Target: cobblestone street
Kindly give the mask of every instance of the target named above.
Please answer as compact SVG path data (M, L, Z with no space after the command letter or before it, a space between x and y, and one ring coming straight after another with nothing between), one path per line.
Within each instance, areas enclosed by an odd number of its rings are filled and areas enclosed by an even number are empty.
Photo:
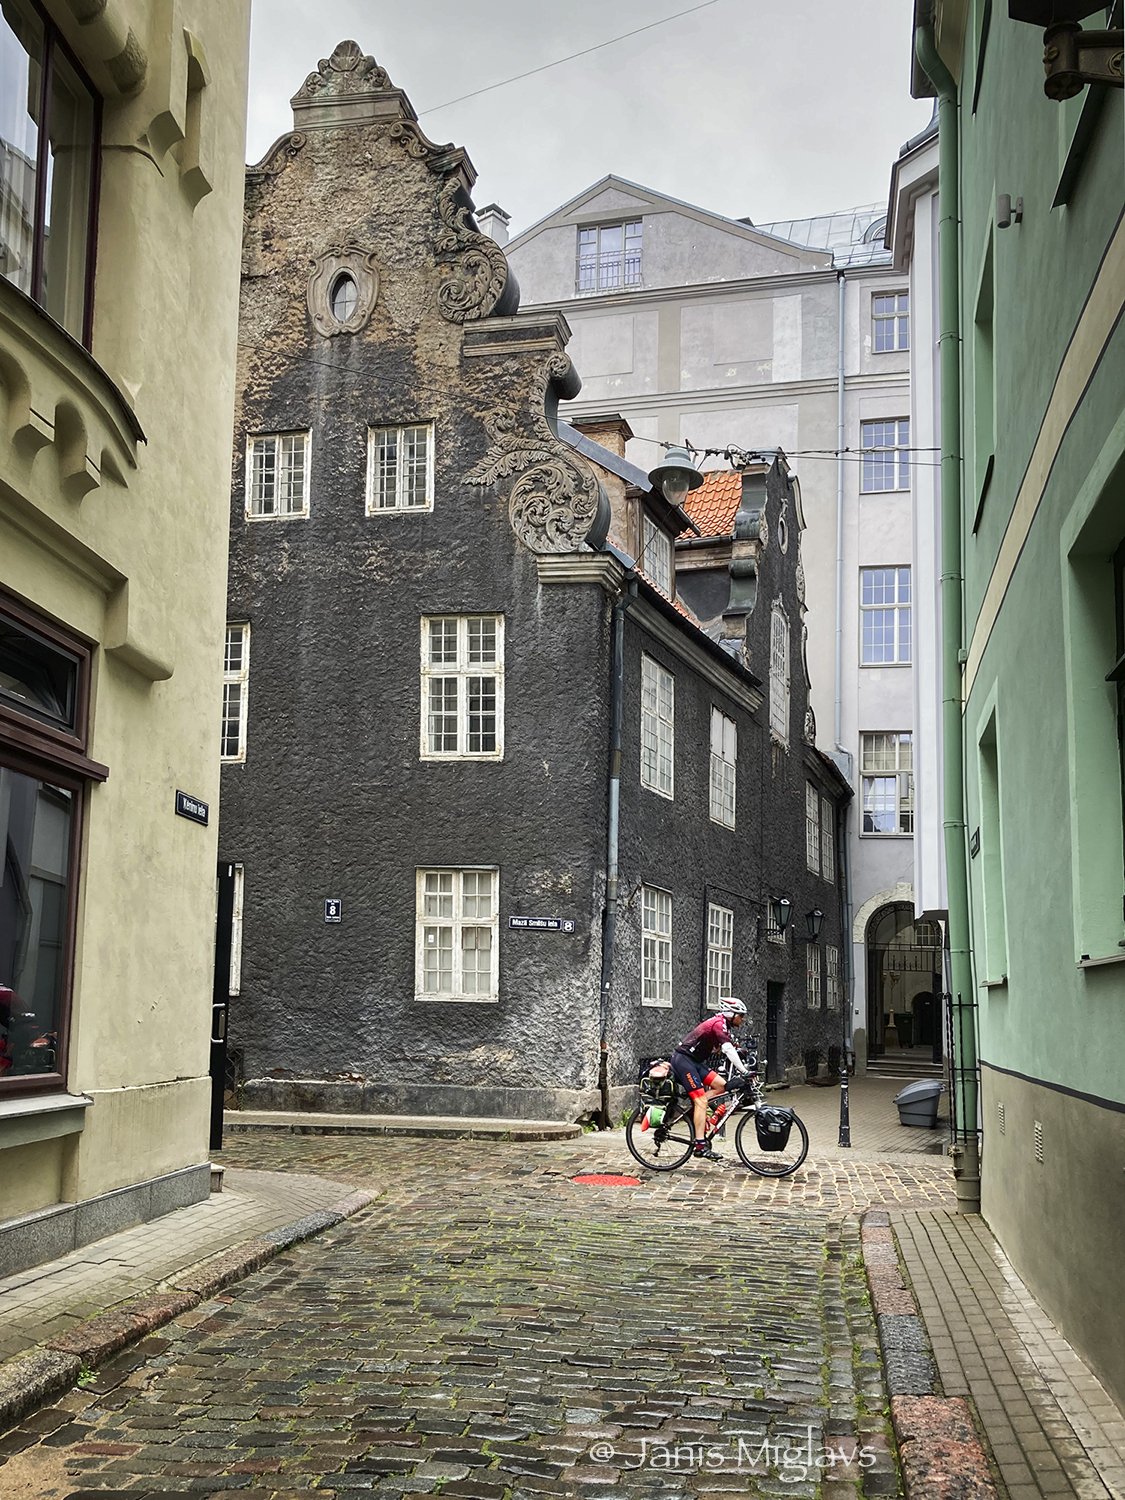
M434 1495L463 1500L508 1500L553 1495L590 1497L897 1494L875 1328L859 1258L858 1210L868 1206L948 1206L949 1171L939 1158L812 1159L791 1181L761 1182L736 1166L695 1165L634 1187L585 1186L570 1180L577 1172L632 1172L621 1134L537 1145L300 1136L233 1137L223 1163L317 1174L380 1194L371 1206L146 1339L0 1440L5 1497L227 1491L276 1498L309 1491L334 1497Z

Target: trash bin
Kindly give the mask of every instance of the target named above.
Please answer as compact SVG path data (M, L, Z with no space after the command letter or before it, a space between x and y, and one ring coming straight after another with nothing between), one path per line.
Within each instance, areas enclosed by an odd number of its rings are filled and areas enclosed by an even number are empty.
M945 1086L938 1080L920 1080L906 1086L894 1097L894 1103L899 1107L900 1125L932 1129L936 1127L939 1098Z

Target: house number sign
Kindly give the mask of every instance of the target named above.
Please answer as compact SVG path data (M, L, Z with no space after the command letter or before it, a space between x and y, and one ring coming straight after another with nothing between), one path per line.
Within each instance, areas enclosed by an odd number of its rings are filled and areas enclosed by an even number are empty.
M325 923L340 923L342 919L342 901L339 899L325 899L324 904L324 919Z

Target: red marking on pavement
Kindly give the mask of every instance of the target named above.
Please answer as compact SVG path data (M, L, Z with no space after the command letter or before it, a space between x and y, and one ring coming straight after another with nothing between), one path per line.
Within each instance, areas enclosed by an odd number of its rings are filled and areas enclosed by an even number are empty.
M641 1186L641 1179L631 1175L601 1174L594 1173L577 1175L571 1178L574 1183L582 1185L615 1186Z

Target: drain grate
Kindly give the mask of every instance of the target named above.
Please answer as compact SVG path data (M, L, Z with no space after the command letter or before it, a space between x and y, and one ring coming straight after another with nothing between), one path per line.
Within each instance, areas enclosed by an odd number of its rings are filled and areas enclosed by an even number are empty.
M598 1173L578 1174L571 1178L572 1182L581 1185L610 1186L620 1187L641 1185L641 1179L634 1176L627 1175Z

